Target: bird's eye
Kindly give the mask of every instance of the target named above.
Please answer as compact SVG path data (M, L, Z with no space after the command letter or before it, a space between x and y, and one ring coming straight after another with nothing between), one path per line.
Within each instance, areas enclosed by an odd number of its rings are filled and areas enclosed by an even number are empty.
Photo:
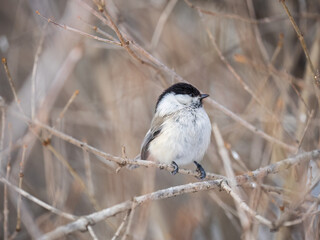
M191 97L195 97L195 94L193 93L190 94Z

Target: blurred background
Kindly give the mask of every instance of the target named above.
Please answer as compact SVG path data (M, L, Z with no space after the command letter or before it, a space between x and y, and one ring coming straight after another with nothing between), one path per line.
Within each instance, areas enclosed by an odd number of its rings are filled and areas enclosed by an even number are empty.
M264 132L304 152L320 148L318 90L298 38L281 3L277 1L250 0L234 1L130 0L106 1L107 9L120 30L126 33L126 38L133 41L213 99ZM153 68L136 60L122 47L93 39L50 23L36 12L56 22L105 39L110 35L117 40L115 32L93 13L98 13L95 1L85 0L58 0L54 1L32 0L1 0L0 13L0 55L6 59L24 113L77 139L115 156L123 156L123 146L128 158L134 158L139 152L144 135L149 128L157 98L164 89L178 81L169 71ZM35 126L29 126L19 112L3 65L0 70L0 86L2 126L1 177L7 176L6 167L10 163L9 181L18 186L21 160L24 154L22 189L57 208L75 215L85 215L152 191L197 181L194 177L178 174L173 176L167 171L142 167L132 170L123 168L116 174L117 164L103 164L98 157L53 136L51 140L51 150L40 141L51 137L50 133ZM248 229L243 228L233 201L226 193L216 191L183 195L142 205L135 210L128 239L315 239L319 238L319 221L317 213L307 217L300 223L274 232L250 218ZM277 221L285 211L290 215L289 220L301 217L318 195L317 184L312 181L320 175L316 161L291 170L282 172L258 182L288 190L278 194L267 192L259 187L255 190L242 188L242 196L249 206L272 221ZM205 107L212 122L217 123L230 156L235 174L241 174L289 157L292 153L250 131L206 102ZM10 190L7 197L9 210L6 231L3 208L5 198L1 197L0 236L22 239L35 239L69 221L23 198L21 204L21 230L16 232L18 194ZM318 70L320 51L320 2L316 0L287 1L288 6L303 36L313 64ZM226 175L213 135L212 140L202 164L207 172ZM121 213L92 227L98 239L111 239L127 213ZM91 239L88 233L76 232L65 239ZM62 118L58 118L71 97L79 91ZM258 97L258 101L246 90L244 85ZM0 184L0 196L4 196L4 185ZM137 55L146 61L150 61L138 51ZM61 158L71 165L68 169ZM229 70L231 66L238 77ZM226 62L218 54L219 49ZM195 169L192 164L186 168ZM33 89L32 78L36 82ZM85 183L83 187L79 178Z

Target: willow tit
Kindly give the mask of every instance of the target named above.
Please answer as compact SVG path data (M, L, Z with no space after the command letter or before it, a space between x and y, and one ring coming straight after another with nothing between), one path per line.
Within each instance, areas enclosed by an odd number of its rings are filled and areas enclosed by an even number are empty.
M142 144L140 157L144 160L150 159L167 164L172 164L174 169L172 172L173 175L177 173L179 169L178 165L185 165L194 162L201 179L205 178L206 174L203 168L198 162L202 160L210 142L211 128L211 124L209 118L202 105L202 100L210 95L206 94L201 94L198 89L189 84L183 83L177 83L165 90L159 97L155 109L155 113L151 123L151 126L144 139Z

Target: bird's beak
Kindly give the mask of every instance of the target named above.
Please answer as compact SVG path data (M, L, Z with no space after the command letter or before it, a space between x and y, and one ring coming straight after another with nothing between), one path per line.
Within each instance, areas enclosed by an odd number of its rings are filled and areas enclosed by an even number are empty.
M200 96L200 100L204 100L202 99L209 97L209 94L201 94Z

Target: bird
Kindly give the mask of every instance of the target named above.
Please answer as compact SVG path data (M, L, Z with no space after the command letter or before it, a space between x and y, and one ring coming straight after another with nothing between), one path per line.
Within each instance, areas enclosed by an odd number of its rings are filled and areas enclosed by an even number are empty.
M211 122L203 106L202 101L210 95L206 94L201 94L199 90L190 84L186 83L176 83L165 90L159 97L156 104L153 118L149 129L145 136L141 146L140 158L143 160L153 160L160 163L171 164L173 168L172 175L178 173L180 165L186 165L193 162L196 165L199 179L203 179L207 176L204 168L198 163L202 160L210 142L211 132Z

